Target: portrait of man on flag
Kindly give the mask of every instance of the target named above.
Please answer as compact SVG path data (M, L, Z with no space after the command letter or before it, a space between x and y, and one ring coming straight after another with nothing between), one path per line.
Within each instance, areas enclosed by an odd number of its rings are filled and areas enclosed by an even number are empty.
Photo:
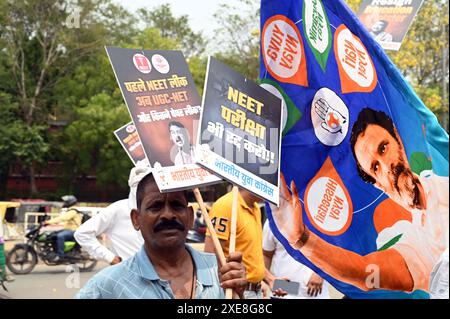
M359 175L364 181L383 191L396 203L402 207L391 206L397 211L383 210L374 217L374 222L385 225L376 239L378 251L364 256L358 255L331 245L311 234L302 221L300 202L294 181L291 188L293 195L289 193L286 183L283 184L283 197L290 200L279 208L272 208L276 225L287 238L292 246L327 273L363 290L380 289L407 291L421 290L428 291L430 286L440 274L435 267L442 258L448 258L448 227L449 185L448 177L437 176L430 170L423 171L420 176L411 171L401 139L391 119L383 112L365 108L360 113L352 129L351 142L353 154L355 158ZM376 265L380 278L379 282L371 284L367 282L367 269L372 265Z

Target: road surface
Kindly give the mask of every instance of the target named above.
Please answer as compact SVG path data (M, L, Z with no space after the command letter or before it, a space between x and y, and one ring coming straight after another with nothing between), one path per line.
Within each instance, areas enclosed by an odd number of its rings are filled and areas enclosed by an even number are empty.
M24 275L14 275L15 281L4 283L9 292L5 292L0 286L0 298L23 299L72 299L81 287L97 272L107 266L107 263L99 262L94 271L85 273L75 272L73 266L68 265L54 266L48 266L44 264L39 264L31 273Z

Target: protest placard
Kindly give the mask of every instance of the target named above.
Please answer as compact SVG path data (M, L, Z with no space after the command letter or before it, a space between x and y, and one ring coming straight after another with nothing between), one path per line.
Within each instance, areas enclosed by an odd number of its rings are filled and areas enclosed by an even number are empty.
M135 166L142 162L148 165L148 161L144 152L140 139L133 122L129 122L123 126L118 129L114 131L114 134L125 151Z
M210 56L208 63L207 75L202 104L203 108L198 136L196 157L197 162L234 184L246 189L271 202L278 204L279 167L281 128L281 100L254 82L246 78Z
M373 0L364 0L361 5L358 12L358 16L362 23L364 24L371 34L380 44L385 50L391 50L398 51L404 39L413 20L420 8L424 0L391 0L387 1Z
M125 101L141 141L145 153L153 172L156 181L161 192L186 189L218 182L220 178L194 163L194 147L192 142L196 139L196 132L195 125L199 118L201 108L200 99L183 54L179 51L142 50L107 47L107 52Z

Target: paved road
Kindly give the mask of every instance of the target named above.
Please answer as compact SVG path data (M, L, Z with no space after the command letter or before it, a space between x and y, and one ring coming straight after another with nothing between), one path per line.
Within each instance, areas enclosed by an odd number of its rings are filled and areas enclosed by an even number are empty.
M30 273L26 275L14 275L15 281L6 283L5 284L9 292L5 292L0 286L0 298L25 299L72 299L81 287L98 271L107 266L107 263L99 262L93 272L83 273L75 273L70 265L53 266L49 266L42 264L37 265L35 269Z

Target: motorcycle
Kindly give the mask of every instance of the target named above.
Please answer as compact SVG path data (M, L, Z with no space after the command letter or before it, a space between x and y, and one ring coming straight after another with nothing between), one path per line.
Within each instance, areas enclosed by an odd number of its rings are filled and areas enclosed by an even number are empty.
M202 219L202 215L201 211L197 210L195 213L195 219L194 223L193 228L188 231L187 238L187 242L190 243L204 243L205 239L206 229L206 225Z
M6 264L9 270L15 274L27 274L31 272L38 262L38 257L47 265L51 266L69 264L76 264L81 273L91 271L95 268L97 261L89 256L75 241L66 241L64 244L64 257L56 261L56 236L59 231L45 231L41 233L41 229L44 225L40 224L28 230L25 236L27 240L26 244L16 244L6 257Z

